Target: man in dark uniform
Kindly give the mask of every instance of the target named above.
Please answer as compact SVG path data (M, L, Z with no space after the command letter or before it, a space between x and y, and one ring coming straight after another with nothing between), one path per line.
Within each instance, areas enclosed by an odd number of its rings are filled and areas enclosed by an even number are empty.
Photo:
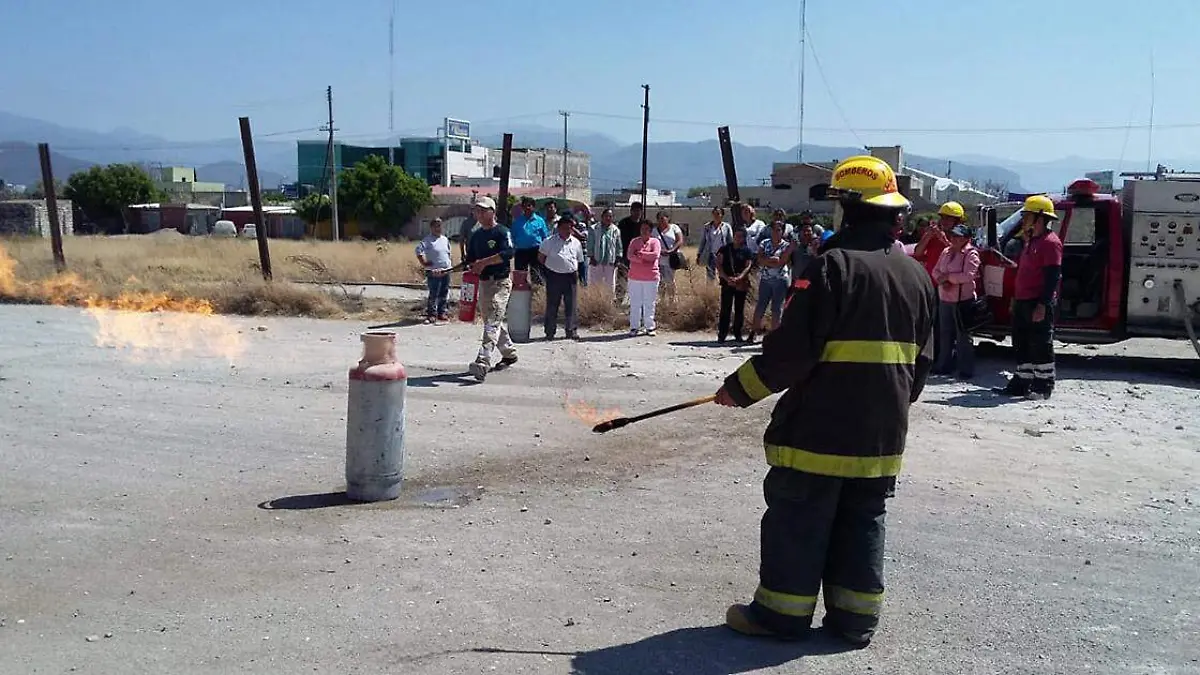
M932 325L938 298L931 280L919 263L893 249L896 218L911 207L897 190L894 171L879 158L860 156L845 160L835 169L830 194L837 198L842 224L824 252L807 265L783 314L781 327L764 338L763 350L727 378L716 396L720 405L746 407L784 390L763 438L770 469L763 484L767 510L762 519L760 581L751 604L730 606L725 619L730 628L749 635L794 639L808 634L822 587L825 607L824 628L858 648L868 645L878 625L884 589L883 580L885 499L892 496L906 440L909 405L919 397L932 363Z
M1016 371L1005 387L999 390L1002 394L1038 400L1049 398L1052 394L1056 380L1053 340L1054 316L1063 259L1063 242L1048 226L1057 219L1053 201L1046 195L1035 195L1026 199L1022 211L1021 227L1026 241L1018 259L1012 317L1012 340L1017 359Z

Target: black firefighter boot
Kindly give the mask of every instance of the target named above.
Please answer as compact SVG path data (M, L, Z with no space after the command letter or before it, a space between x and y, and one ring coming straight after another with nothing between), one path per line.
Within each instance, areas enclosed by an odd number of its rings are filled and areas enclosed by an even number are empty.
M1014 374L1008 381L1006 386L993 388L994 392L1002 395L1014 397L1026 397L1030 391L1030 383L1025 379L1021 378Z

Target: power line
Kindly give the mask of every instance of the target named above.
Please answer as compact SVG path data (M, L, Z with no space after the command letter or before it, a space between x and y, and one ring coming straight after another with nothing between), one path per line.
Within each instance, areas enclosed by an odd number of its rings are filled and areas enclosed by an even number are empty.
M1107 131L1124 131L1128 129L1146 129L1151 125L1143 124L1133 125L1124 124L1059 127L974 127L918 128L892 127L860 128L856 130L864 133L919 134L1014 134L1037 133L1083 133ZM749 122L745 123L656 118L655 123L707 127L727 125L736 128L795 132L795 125L770 124ZM587 117L640 121L637 116L577 110L570 110L572 114ZM1169 124L1154 123L1154 129L1185 129L1200 128L1200 122L1188 122ZM847 127L814 127L805 125L805 130L829 132L845 132Z
M805 27L805 34L806 40L809 44L809 48L813 56L818 73L835 108L842 120L846 128L855 138L858 142L859 146L865 147L865 145L848 120L847 116L844 111L833 92L832 87L826 75L815 47L812 43L811 36Z

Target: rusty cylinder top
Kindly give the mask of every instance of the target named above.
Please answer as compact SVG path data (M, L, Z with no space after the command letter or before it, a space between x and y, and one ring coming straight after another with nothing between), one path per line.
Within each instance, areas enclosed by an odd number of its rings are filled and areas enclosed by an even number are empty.
M396 357L396 332L373 331L362 334L363 351L361 359L355 367L351 369L349 375L351 380L370 381L397 381L406 379L405 369Z

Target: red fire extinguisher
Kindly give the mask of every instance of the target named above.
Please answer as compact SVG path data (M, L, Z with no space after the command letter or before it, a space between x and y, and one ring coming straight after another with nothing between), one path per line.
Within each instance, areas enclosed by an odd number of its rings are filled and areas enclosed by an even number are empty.
M470 271L466 271L463 275L462 283L460 288L459 311L459 321L466 323L474 323L480 285L480 280L478 275Z

